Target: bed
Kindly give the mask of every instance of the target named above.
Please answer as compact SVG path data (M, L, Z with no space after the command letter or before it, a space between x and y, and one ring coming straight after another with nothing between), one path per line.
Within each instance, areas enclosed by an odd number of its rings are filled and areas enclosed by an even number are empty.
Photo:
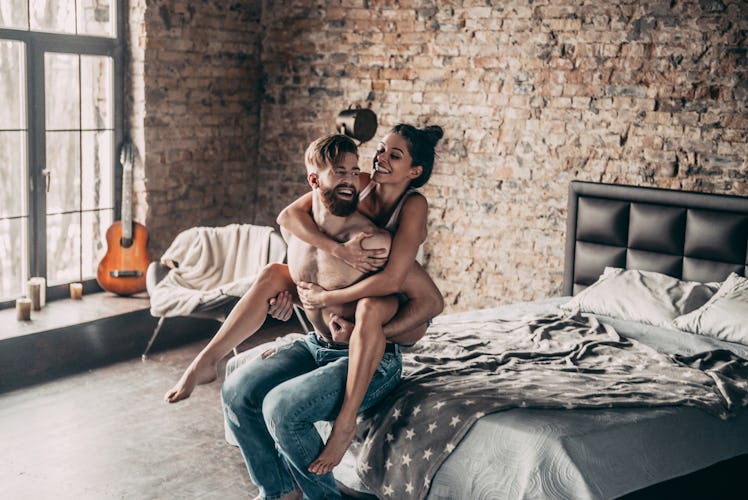
M726 495L741 480L726 473L748 464L748 369L748 240L748 198L573 181L569 190L563 297L436 317L425 339L404 354L404 381L396 391L360 419L358 438L334 473L346 494L387 498L471 499L574 498L662 497L664 484L666 493L698 497L688 475L705 469L710 474L699 478L708 493Z

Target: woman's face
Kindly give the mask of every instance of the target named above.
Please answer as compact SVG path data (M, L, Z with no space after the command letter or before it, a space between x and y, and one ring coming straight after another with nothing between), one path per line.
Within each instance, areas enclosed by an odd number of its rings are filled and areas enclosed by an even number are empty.
M372 180L379 182L400 182L406 178L409 180L413 178L413 171L412 158L408 150L408 144L405 138L396 133L389 133L382 139L377 148L374 158L372 176Z

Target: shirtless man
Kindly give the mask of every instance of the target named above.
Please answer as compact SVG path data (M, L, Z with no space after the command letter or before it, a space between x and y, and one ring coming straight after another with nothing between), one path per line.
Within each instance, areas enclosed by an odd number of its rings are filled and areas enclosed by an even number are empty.
M313 159L307 158L307 168L313 190L312 215L319 228L334 239L346 242L362 232L371 235L360 242L364 249L385 249L387 258L391 242L391 236L389 232L378 227L366 217L357 211L358 197L358 158L355 154L348 152L343 154L340 162L331 168L312 165ZM290 274L294 282L314 282L328 290L344 288L360 280L365 274L328 253L308 244L281 228L281 232L288 245L287 258ZM334 343L329 325L336 316L352 320L355 313L355 303L318 309L305 309L305 313L318 334L327 342Z
M313 422L335 420L345 391L348 357L347 345L333 344L329 324L336 316L352 319L355 304L346 304L339 308L309 309L307 314L315 329L306 338L280 347L275 353L247 362L232 373L223 384L222 395L227 422L239 444L252 480L258 487L262 498L301 498L301 490L307 498L339 498L340 494L332 474L316 474L308 470L309 465L325 446ZM268 272L264 271L252 289L241 300L217 334L192 363L175 387L164 398L170 403L188 397L196 385L214 379L216 362L257 329L258 318L267 314L268 300L284 290L295 293L295 289L289 279L317 282L329 289L350 285L362 277L363 273L289 235L288 240L288 266L273 264ZM364 240L368 247L389 249L390 236L356 211L358 196L358 159L356 145L345 136L333 135L312 142L306 153L307 178L314 192L312 212L321 229L342 242L363 231L375 235ZM399 382L402 365L398 345L390 343L366 393L361 410L371 407L389 393ZM422 310L417 322L424 323L433 316L432 311ZM397 298L386 300L393 312L397 310ZM397 338L407 342L408 334L402 331ZM423 286L434 286L428 278Z

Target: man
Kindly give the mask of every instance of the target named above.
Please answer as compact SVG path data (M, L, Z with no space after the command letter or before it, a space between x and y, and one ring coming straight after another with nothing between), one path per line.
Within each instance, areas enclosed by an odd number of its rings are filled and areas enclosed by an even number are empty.
M325 446L313 424L321 420L335 420L345 390L348 356L347 347L333 344L329 325L337 317L352 319L355 304L347 304L336 308L310 309L306 312L315 329L306 339L283 346L271 355L250 361L231 374L224 384L222 394L227 421L239 444L253 482L258 486L262 497L281 498L301 498L301 490L308 498L336 498L340 496L332 474L317 475L307 469ZM302 280L318 283L328 289L348 286L361 278L363 273L288 235L288 266L272 265L265 270L250 291L242 298L214 338L196 358L176 385L165 397L169 403L188 397L195 385L213 380L218 360L260 327L268 310L268 301L284 290L295 293L293 283ZM356 211L358 195L358 159L356 145L345 136L335 135L315 140L306 151L307 178L313 190L313 214L319 228L342 242L361 232L373 234L363 242L374 248L389 248L390 236ZM388 344L387 350L367 391L361 410L371 407L396 386L401 375L401 358L397 344ZM434 315L432 310L422 310L423 317L415 320L424 323Z

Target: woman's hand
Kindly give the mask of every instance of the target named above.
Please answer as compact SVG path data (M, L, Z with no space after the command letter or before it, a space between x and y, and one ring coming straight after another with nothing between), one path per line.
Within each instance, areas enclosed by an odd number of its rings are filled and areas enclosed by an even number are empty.
M383 248L373 249L365 249L362 244L365 239L371 237L373 234L361 232L356 235L345 243L338 245L335 256L347 263L350 266L363 273L375 272L383 268L387 261L387 249Z
M354 324L335 314L332 314L330 318L329 327L333 342L337 343L348 344L355 325Z
M297 289L300 300L304 308L315 309L319 309L330 305L327 303L329 292L317 284L308 282L300 281L297 285Z
M270 299L268 313L273 318L283 321L287 321L291 316L293 312L293 301L290 292L284 291L279 293L276 297Z

